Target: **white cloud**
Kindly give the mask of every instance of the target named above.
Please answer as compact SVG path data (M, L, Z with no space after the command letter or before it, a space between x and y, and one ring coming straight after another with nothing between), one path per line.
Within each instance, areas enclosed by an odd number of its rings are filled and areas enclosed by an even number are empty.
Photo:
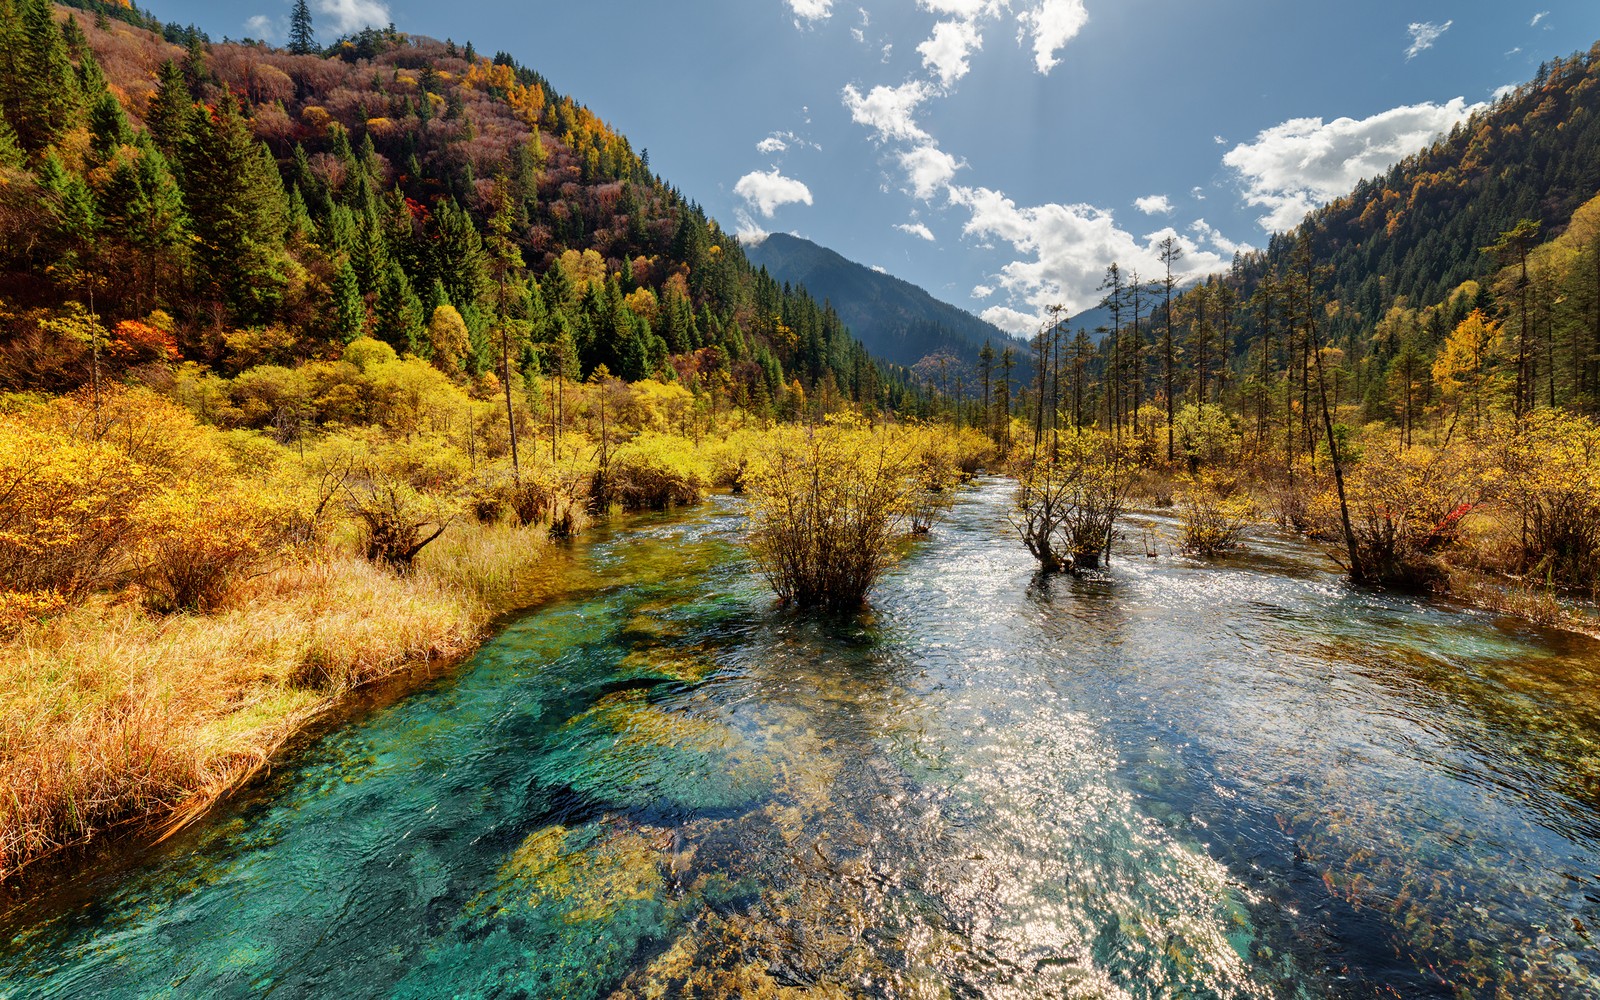
M1248 253L1255 249L1251 244L1232 241L1202 218L1195 221L1189 228L1195 234L1197 238L1208 242L1219 251L1230 256L1236 253Z
M267 41L277 41L283 37L281 30L277 22L265 15L255 15L246 20L244 26L252 38Z
M1539 25L1543 20L1549 16L1550 11L1541 11L1543 12L1536 13L1531 20L1529 26L1532 27Z
M923 65L935 73L941 86L947 89L970 71L969 55L982 47L982 38L974 21L962 21L941 21L935 25L932 37L918 46L917 50L923 57Z
M1185 276L1219 271L1226 265L1217 253L1199 248L1194 241L1169 228L1139 238L1116 226L1111 212L1088 205L1049 204L1021 208L1001 192L983 188L952 187L951 199L971 212L963 232L970 237L996 237L1026 257L1006 264L996 277L998 286L1008 294L1010 303L984 311L984 318L1014 332L1027 332L1035 326L1053 304L1062 304L1074 313L1094 305L1102 296L1098 290L1106 265L1119 262L1126 273L1136 270L1152 275L1161 270L1156 243L1171 234L1186 251L1179 268Z
M1405 51L1405 57L1409 61L1422 52L1432 47L1435 43L1453 24L1453 20L1447 20L1442 26L1429 22L1412 22L1407 29L1411 39L1411 44Z
M1059 62L1055 54L1080 32L1089 19L1083 0L1037 0L1033 7L1020 13L1018 17L1023 33L1032 35L1036 69L1042 74L1048 74Z
M996 16L1008 0L918 0L918 6L933 13L940 15L952 16L969 21L974 20L982 16Z
M885 268L880 265L871 265L870 270L881 275L888 275L889 273L886 268Z
M1492 101L1498 101L1515 93L1519 88L1517 84L1507 84L1496 88L1492 93Z
M974 286L971 295L974 298L981 299L991 297L995 292L995 288L985 284L981 284Z
M926 82L912 80L898 87L876 86L864 96L854 85L847 85L842 92L844 102L854 122L872 128L878 141L927 141L931 137L915 123L914 116L919 105L934 93Z
M756 171L745 175L735 184L734 191L765 218L771 218L777 208L787 204L813 205L813 197L808 187L798 180L784 176L775 168L769 172Z
M792 148L801 149L820 150L821 146L792 131L776 131L756 144L757 151L765 155L773 155L785 152Z
M330 21L325 22L336 34L347 34L365 27L380 27L393 22L387 4L374 0L317 0L316 9Z
M1206 196L1202 187L1197 185L1191 189L1191 196L1198 200L1202 201L1206 200Z
M1137 209L1147 215L1164 214L1170 214L1173 210L1173 206L1169 198L1165 195L1152 195L1135 199L1134 205Z
M857 43L864 44L866 40L864 31L859 28L852 28L851 31L852 36Z
M899 154L900 165L904 170L911 185L911 192L917 199L929 201L953 179L958 168L963 165L952 156L930 142Z
M1291 228L1314 208L1350 191L1359 180L1380 174L1402 158L1413 153L1484 105L1467 105L1460 96L1442 105L1429 102L1392 109L1359 121L1344 117L1326 123L1320 118L1294 119L1260 132L1253 142L1237 145L1223 156L1223 163L1235 171L1244 185L1246 203L1269 211L1257 221L1269 232Z
M738 209L735 214L738 225L734 234L744 247L759 245L771 234L758 225L745 209Z
M797 17L796 23L798 27L800 20L810 21L825 20L831 16L831 9L833 0L786 0L787 5Z
M936 242L936 237L925 224L918 222L914 223L896 225L894 229L930 242Z
M983 310L978 314L981 319L1003 330L1018 336L1026 336L1036 334L1042 325L1040 317L1005 306L994 306Z

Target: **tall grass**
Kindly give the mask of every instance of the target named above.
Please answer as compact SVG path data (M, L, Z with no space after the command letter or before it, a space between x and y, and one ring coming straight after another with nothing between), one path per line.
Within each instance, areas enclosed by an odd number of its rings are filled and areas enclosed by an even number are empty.
M417 661L459 656L474 646L493 615L559 586L546 562L544 534L517 528L462 525L418 562L417 571L402 577L353 555L337 554L286 566L238 585L226 604L207 615L151 616L134 593L96 597L45 621L29 621L0 647L0 879L33 860L124 821L194 816L257 772L289 738L348 692Z

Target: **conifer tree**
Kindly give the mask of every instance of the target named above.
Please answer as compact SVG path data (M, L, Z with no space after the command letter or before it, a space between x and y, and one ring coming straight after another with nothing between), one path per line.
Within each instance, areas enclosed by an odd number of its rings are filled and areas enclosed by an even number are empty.
M296 0L291 15L288 47L290 52L299 55L311 54L317 50L316 39L313 30L312 16L306 0Z
M203 285L232 307L238 318L248 323L269 320L280 302L287 279L287 262L283 241L287 206L276 164L266 146L254 139L231 94L225 92L213 114L192 114L182 150L182 183L196 238L194 254Z
M0 110L16 133L21 148L34 155L57 142L81 122L82 92L77 74L72 66L63 33L54 19L54 5L48 0L0 0Z
M338 271L333 284L332 320L335 334L342 341L346 343L365 335L367 315L355 271L346 260Z
M187 133L188 121L193 109L193 102L182 70L170 59L163 62L158 72L158 86L155 94L151 97L145 119L146 126L158 146L171 158L177 153Z
M137 299L141 311L155 296L162 276L181 273L186 257L189 229L182 194L166 160L147 133L136 134L130 147L117 151L97 201L105 232L114 246L114 264L126 273L128 291Z
M423 306L404 271L397 261L390 260L385 271L384 279L376 300L376 324L378 336L402 353L423 354L426 340Z
M19 143L16 134L2 114L0 114L0 168L17 170L22 169L26 161L26 155Z

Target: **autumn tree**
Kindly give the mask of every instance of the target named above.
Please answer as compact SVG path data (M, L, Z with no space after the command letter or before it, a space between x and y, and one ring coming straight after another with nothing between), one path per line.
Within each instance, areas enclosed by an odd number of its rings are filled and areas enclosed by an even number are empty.
M1432 375L1447 403L1453 404L1458 414L1464 401L1471 401L1474 430L1481 424L1484 396L1496 386L1497 376L1492 366L1503 339L1501 325L1487 316L1482 310L1475 309L1452 331L1433 362Z

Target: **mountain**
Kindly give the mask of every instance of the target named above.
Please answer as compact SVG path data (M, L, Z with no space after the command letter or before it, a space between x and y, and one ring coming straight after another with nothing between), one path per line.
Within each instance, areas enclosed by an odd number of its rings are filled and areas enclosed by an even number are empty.
M1288 258L1289 246L1303 233L1311 238L1314 255L1332 271L1323 289L1339 304L1332 331L1337 337L1373 327L1400 296L1416 307L1442 302L1462 283L1491 275L1501 262L1482 251L1524 218L1539 222L1546 237L1563 232L1574 212L1600 190L1600 42L1592 50L1542 65L1536 78L1477 112L1426 149L1396 164L1385 175L1365 180L1348 195L1310 214L1294 232L1274 239L1268 250L1248 256L1241 263L1247 282Z
M938 300L918 286L854 262L829 249L799 237L775 232L744 251L753 265L764 268L775 280L804 288L811 296L828 302L851 331L875 356L908 367L931 353L947 352L975 364L984 343L991 342L997 351L1014 340L1006 332L957 307Z
M627 379L670 378L759 411L841 396L895 408L906 389L904 374L874 361L837 318L803 293L789 292L748 264L739 241L650 169L648 159L595 113L513 58L387 29L366 29L320 48L307 39L294 52L248 41L213 44L203 33L97 0L77 0L75 10L43 0L0 0L0 50L19 56L0 67L0 390L66 390L88 381L98 325L144 324L171 339L170 355L227 374L338 356L345 343L366 335L433 363L452 378L478 385L503 364L500 331L515 330L514 361L525 371L567 369L583 377L602 367ZM465 338L432 322L447 305L464 325Z
M1297 228L1273 236L1266 249L1239 256L1228 273L1191 286L1176 299L1170 356L1159 321L1144 324L1138 345L1126 331L1101 343L1093 370L1103 420L1114 420L1130 400L1155 400L1166 390L1168 356L1175 400L1216 402L1266 422L1272 407L1288 408L1285 385L1307 367L1307 305L1313 307L1316 339L1336 351L1329 359L1336 397L1359 402L1361 421L1387 421L1441 403L1443 390L1432 378L1432 365L1453 333L1477 310L1504 329L1489 361L1517 396L1512 408L1557 407L1600 413L1600 49L1546 63L1533 80L1497 98L1422 150L1307 216ZM1099 308L1074 318L1073 328L1104 318Z

